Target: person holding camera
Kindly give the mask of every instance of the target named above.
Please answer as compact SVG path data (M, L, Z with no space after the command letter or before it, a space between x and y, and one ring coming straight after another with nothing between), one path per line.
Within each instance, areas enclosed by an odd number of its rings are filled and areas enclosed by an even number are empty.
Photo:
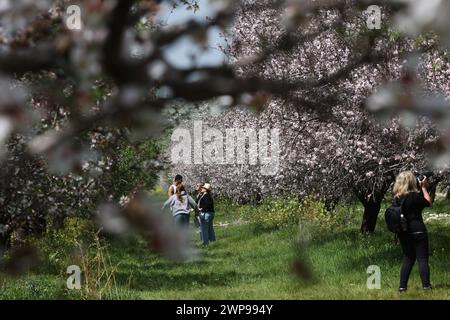
M400 274L400 284L399 291L403 292L407 290L407 285L411 270L417 258L419 269L422 285L424 290L431 289L429 263L428 265L429 255L429 248L428 233L425 225L423 221L422 212L425 207L431 207L433 201L427 189L428 183L428 179L426 176L418 177L411 171L406 171L399 174L396 179L393 190L394 196L394 201L402 204L402 212L406 219L406 225L403 231L398 234L403 254L403 261Z

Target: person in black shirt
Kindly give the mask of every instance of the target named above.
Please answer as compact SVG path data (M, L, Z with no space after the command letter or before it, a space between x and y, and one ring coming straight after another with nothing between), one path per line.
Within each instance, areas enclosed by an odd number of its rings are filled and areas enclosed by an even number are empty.
M400 284L399 291L403 292L407 290L407 285L411 270L417 258L423 289L431 289L429 265L428 263L429 255L428 233L422 217L422 210L426 207L430 207L433 201L427 190L428 179L426 178L418 182L415 175L412 171L406 171L399 174L396 179L393 191L394 195L394 201L400 204L403 200L402 208L402 212L406 218L407 226L407 231L399 233L399 238L403 253L403 262L400 274ZM418 185L421 190L418 190Z
M216 241L215 232L213 226L213 220L215 215L214 206L213 200L211 194L211 187L209 183L205 183L201 188L201 195L198 201L198 207L200 211L200 221L201 225L200 226L201 230L200 235L202 241L205 246L209 244L209 241Z

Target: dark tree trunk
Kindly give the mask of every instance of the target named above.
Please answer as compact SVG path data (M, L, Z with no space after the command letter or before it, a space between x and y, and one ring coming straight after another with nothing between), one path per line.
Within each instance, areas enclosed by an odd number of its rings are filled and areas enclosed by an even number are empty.
M379 212L381 207L381 203L382 197L378 198L380 199L373 199L373 198L369 201L367 201L363 202L364 207L364 211L363 218L361 226L361 232L365 234L373 233L375 230L376 225Z
M329 211L333 211L336 207L339 202L339 199L329 199L325 200L325 208Z
M361 225L360 231L364 234L369 234L374 233L377 222L379 212L381 208L381 204L383 200L386 193L395 177L393 176L386 179L383 184L380 188L371 192L368 196L367 192L367 188L354 188L354 192L357 197L364 207L363 219Z
M434 178L432 182L431 184L430 182L428 189L431 197L434 203L435 200L437 187L441 179L437 178ZM447 197L449 196L448 192L450 192L450 187L447 192Z
M0 259L1 259L6 251L8 243L9 235L9 234L0 233Z

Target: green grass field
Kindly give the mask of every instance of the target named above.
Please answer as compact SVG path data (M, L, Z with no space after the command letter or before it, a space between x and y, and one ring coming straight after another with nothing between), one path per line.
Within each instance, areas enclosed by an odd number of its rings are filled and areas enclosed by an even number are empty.
M111 264L117 268L114 274L116 282L103 297L117 299L300 299L450 299L450 223L441 221L428 224L432 254L430 262L432 281L435 289L430 292L422 291L416 265L413 270L407 293L401 294L397 293L401 256L400 246L393 244L393 235L386 231L381 214L377 230L373 236L364 236L359 233L357 224L341 232L325 234L309 243L306 253L313 270L313 278L308 281L304 281L291 273L291 266L297 254L295 240L298 234L298 227L293 227L270 231L259 231L249 224L233 224L216 227L218 241L203 250L196 235L193 241L201 253L201 260L182 263L172 262L149 252L144 241L136 237L125 241L109 240L107 245ZM59 272L42 270L19 278L9 278L1 274L0 299L80 299L80 294L75 290L67 290L65 269ZM381 290L368 290L366 284L368 276L367 267L371 265L378 265L381 269ZM237 220L233 213L217 212L216 224L224 224ZM428 212L450 212L450 206L438 205Z

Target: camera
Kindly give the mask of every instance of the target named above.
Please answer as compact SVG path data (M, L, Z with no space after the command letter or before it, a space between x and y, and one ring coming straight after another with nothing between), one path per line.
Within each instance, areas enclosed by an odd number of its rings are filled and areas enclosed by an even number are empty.
M429 193L435 190L435 184L436 184L433 178L434 177L434 173L431 171L421 172L417 172L416 170L415 174L417 181L417 186L420 191L420 186L419 181L421 181L426 178L429 179L429 182L426 188Z
M428 171L423 173L417 172L415 172L416 179L419 181L421 181L426 178L430 178L434 176L434 173L430 171Z

